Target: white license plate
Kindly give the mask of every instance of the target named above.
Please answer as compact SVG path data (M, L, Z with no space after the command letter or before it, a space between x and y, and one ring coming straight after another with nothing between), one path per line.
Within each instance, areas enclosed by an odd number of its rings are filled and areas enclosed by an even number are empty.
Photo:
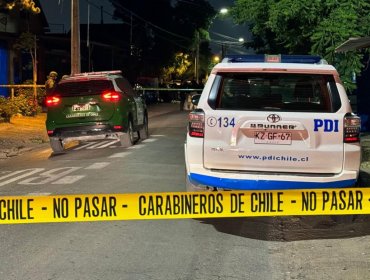
M257 144L268 144L287 145L291 145L292 141L292 133L288 132L275 132L259 131L255 131L254 136L254 143Z
M72 111L89 111L91 107L89 103L85 104L82 105L78 104L72 105Z

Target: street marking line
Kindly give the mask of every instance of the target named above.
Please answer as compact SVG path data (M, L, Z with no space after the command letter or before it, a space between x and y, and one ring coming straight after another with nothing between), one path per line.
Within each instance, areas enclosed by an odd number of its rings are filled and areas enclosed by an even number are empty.
M126 148L129 149L140 149L146 146L144 145L139 145L141 144L137 145L134 145L130 147Z
M114 144L118 142L120 142L120 141L119 139L115 139L117 140L110 141L106 144L98 146L97 148L105 148ZM93 147L89 147L86 149L90 149Z
M80 167L61 167L59 168L55 168L39 174L37 175L39 176L35 177L28 178L20 182L18 182L18 184L23 185L38 185L47 184L53 182L62 178L69 174L78 170L82 168Z
M28 169L16 171L1 177L0 176L0 180L8 178L24 172L26 172L28 173L26 173L15 177L2 182L0 182L0 186L4 186L5 185L16 181L37 173L44 171L44 168L31 168L33 169ZM30 171L28 172L26 171Z
M53 184L72 184L76 182L85 177L87 176L85 175L73 175L71 176L66 176L52 183Z
M109 158L123 158L129 155L130 154L132 153L130 152L123 152L121 153L116 153L108 157Z
M86 148L87 149L95 149L100 148L101 145L104 145L108 143L111 143L111 141L103 141L99 142L93 145Z
M95 144L96 143L98 142L90 142L88 143L87 143L72 150L80 150Z
M150 135L150 137L165 137L167 135Z
M154 142L158 141L158 139L150 138L148 139L146 139L141 142L143 143L147 143Z
M101 169L106 167L111 163L109 162L99 162L95 163L83 169L85 169L89 170L94 169L92 170L97 169Z
M85 149L99 149L107 147L114 144L118 142L120 140L115 139L115 140L111 141L113 140L108 140L100 142L99 142L96 144L88 147Z
M40 193L34 192L32 193L28 193L27 196L48 196L52 194L48 192L42 192Z

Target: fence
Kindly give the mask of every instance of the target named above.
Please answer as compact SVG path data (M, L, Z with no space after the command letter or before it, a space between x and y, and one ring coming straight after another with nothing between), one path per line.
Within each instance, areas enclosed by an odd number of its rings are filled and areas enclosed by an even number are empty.
M188 88L190 89L178 88L156 88L152 87L154 88L135 88L135 89L139 94L141 96L145 99L146 103L154 103L160 101L168 102L171 101L176 100L180 100L179 95L182 91L188 94L191 93L202 93L200 92L204 89L195 89ZM163 93L170 93L170 95L164 96L163 97Z
M15 89L18 88L34 88L34 92L36 92L36 88L43 88L46 86L44 85L38 85L25 84L21 85L0 85L0 88L10 88L11 92L10 97L12 101L14 99Z

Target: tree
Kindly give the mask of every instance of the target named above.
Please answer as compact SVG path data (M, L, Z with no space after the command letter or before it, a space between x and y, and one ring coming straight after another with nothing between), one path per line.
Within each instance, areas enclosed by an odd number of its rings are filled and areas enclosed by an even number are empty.
M31 57L33 74L34 94L34 98L36 101L37 97L37 93L35 85L36 85L37 81L37 71L36 50L36 35L33 34L29 32L23 32L16 41L14 45L15 49L29 53Z
M36 6L35 2L32 0L1 0L0 4L0 8L4 8L10 10L15 9L26 10L35 14L37 14L41 12L40 8Z
M176 63L176 53L190 53L195 50L196 42L196 31L200 31L200 39L207 37L201 35L207 33L208 28L215 13L211 5L205 0L179 0L175 1L169 0L110 0L115 9L114 16L121 19L130 26L130 34L124 35L127 41L130 39L135 51L130 55L143 62L142 72L150 70L154 73L159 74L164 67L170 67Z
M189 58L189 55L184 53L177 53L173 61L172 65L163 68L163 73L164 79L166 82L175 79L183 79L183 76L189 68L191 64L191 63L188 58Z
M257 52L297 54L317 54L325 58L330 64L334 64L337 68L347 89L352 90L356 86L351 82L353 73L360 74L362 64L363 54L351 52L344 54L335 54L335 48L350 37L367 36L370 32L370 3L366 0L268 0L264 1L254 0L237 0L232 12L234 18L237 23L250 23L253 39L248 46L254 48Z

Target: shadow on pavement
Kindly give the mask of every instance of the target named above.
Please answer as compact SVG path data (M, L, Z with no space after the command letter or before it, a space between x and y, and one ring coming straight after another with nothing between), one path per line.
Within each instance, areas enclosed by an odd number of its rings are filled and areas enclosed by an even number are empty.
M370 215L359 215L355 216L303 216L275 217L231 218L209 219L198 219L201 223L213 225L217 231L224 233L257 240L290 242L291 241L323 239L338 239L365 236L370 234Z

